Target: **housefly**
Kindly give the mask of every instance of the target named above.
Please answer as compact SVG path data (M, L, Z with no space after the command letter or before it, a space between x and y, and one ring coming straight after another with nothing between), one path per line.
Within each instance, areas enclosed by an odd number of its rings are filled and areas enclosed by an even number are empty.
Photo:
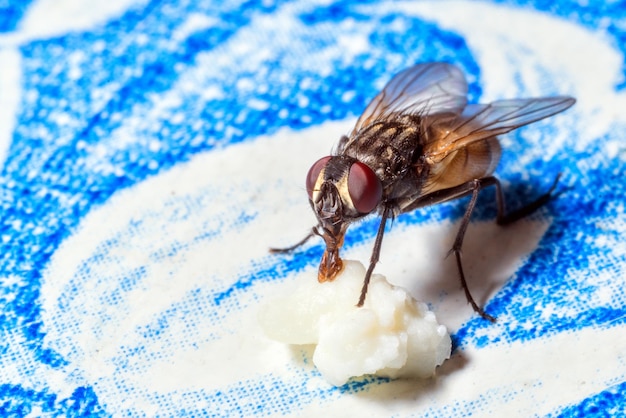
M270 250L274 252L290 252L317 234L327 244L319 266L318 278L320 282L333 280L343 267L339 253L349 224L375 212L381 217L370 260L357 306L363 306L372 272L378 261L387 220L419 208L471 195L450 253L454 254L460 279L468 302L479 315L491 321L496 320L478 306L469 291L461 261L461 250L464 236L480 191L487 186L496 186L497 220L498 224L508 224L531 213L549 200L559 177L549 191L530 204L507 215L499 180L492 175L499 161L500 153L499 135L566 110L576 102L570 96L501 100L486 104L467 104L468 85L460 69L448 63L422 63L409 68L396 75L368 105L349 135L341 137L335 151L314 163L307 174L306 185L310 204L319 222L304 239L292 247Z

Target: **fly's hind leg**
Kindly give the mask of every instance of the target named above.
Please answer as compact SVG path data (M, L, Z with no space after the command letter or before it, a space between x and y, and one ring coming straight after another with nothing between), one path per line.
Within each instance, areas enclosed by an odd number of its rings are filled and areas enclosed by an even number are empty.
M484 188L493 185L496 187L497 219L498 224L505 225L512 223L532 213L548 202L552 197L560 176L559 173L548 192L542 195L534 201L523 207L508 214L505 214L505 204L501 186L498 180L494 177L488 177L471 181L458 187L459 190L465 189L465 194L471 193L471 199L464 215L452 248L448 254L454 253L461 282L466 298L474 310L482 317L494 323L496 318L488 314L475 302L469 290L463 270L461 258L461 249L464 237L474 208L480 191Z
M500 225L507 225L531 214L541 207L546 204L559 193L553 194L556 187L561 176L560 172L556 177L552 185L548 191L530 203L508 214L505 214L505 207L503 194L499 182L496 182L496 191L498 211L497 214L497 223Z

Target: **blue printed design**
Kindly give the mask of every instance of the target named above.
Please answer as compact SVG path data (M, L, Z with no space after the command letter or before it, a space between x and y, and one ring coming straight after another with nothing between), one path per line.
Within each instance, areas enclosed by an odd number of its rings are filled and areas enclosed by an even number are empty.
M9 32L15 29L19 21L30 4L31 0L26 0L24 1L4 1L0 3L0 32Z
M623 4L616 2L591 2L587 4L583 4L574 2L553 2L546 0L497 0L498 3L508 4L550 13L563 18L574 21L593 31L600 30L606 31L618 46L624 45L626 38L626 32L620 23L626 16L626 9ZM618 91L622 91L626 86L626 82L622 82L615 86ZM622 66L622 74L626 76L626 59Z
M97 417L106 415L102 409L98 404L97 398L91 389L82 387L76 389L69 398L65 399L59 400L55 394L37 392L17 386L5 384L0 386L0 413L4 416L26 416L30 414L52 414L60 416L89 416Z
M626 382L609 388L596 395L583 400L580 404L569 406L559 413L553 416L560 417L612 417L623 416L626 412L626 399L624 399L624 395L626 388Z
M478 101L483 93L481 67L463 36L434 22L405 13L389 4L345 2L322 6L296 2L249 1L238 4L213 1L183 2L152 1L128 7L126 12L94 27L44 39L30 39L20 44L22 83L17 121L0 177L0 302L0 411L5 415L45 414L82 416L105 415L121 410L132 415L142 415L141 405L121 406L123 399L101 399L98 389L106 379L94 382L79 366L84 353L78 343L44 341L53 326L42 319L42 287L50 262L88 214L111 202L114 195L158 177L204 153L216 151L288 128L300 130L357 115L390 75L416 62L444 60L460 65L470 80L470 101ZM557 173L563 172L563 192L541 212L552 221L538 247L485 308L502 320L496 327L477 318L467 322L453 335L457 346L482 348L538 339L588 329L617 327L626 323L626 299L620 291L626 256L620 245L624 235L624 149L613 151L605 145L621 140L624 122L618 121L582 151L574 131L559 147L560 151L548 160L532 150L537 142L528 131L512 134L497 174L511 184L505 191L509 207L518 207L549 187ZM195 342L207 342L221 338L193 327L191 311L217 325L255 298L258 285L278 280L318 263L322 247L318 243L292 255L250 261L234 282L218 282L213 289L193 288L137 328L147 346L123 347L116 371L142 367L178 349L190 349L183 338L176 347L165 346L176 329ZM313 403L330 401L388 383L381 379L358 380L338 389L306 387L318 375L309 363L293 369L294 381L272 376L267 380L243 379L217 390L199 389L183 393L141 393L159 406L162 413L192 415L205 411L226 416L273 415L300 411ZM151 265L180 256L221 234L234 233L257 221L259 214L250 208L216 224L202 224L185 239L145 249L149 262L103 276L92 286L104 286L97 303L103 324L115 320L115 309L125 310L124 299L145 286ZM111 248L133 249L127 242L144 234L160 220L160 208L124 226L123 232L105 239L79 266L55 302L57 311L77 314L63 326L82 330L81 300L92 272L112 261ZM594 31L601 23L623 54L623 8L618 5L593 5L587 8L565 2L511 2L515 5L545 11ZM593 416L605 411L623 411L622 383L559 410L559 416ZM459 219L464 211L463 201L426 209L397 218L396 224L403 225ZM0 2L0 33L17 32L26 8L39 6L34 2ZM346 238L346 249L373 238L378 224L374 218L354 226ZM186 210L197 211L217 203L193 200L179 205L168 222L189 222ZM495 218L494 196L487 191L481 198L474 218L484 220ZM338 38L366 40L366 48L346 53ZM540 138L555 137L566 128L543 124ZM50 372L67 375L64 388L58 379L40 380ZM519 154L535 156L524 168L517 161ZM615 95L623 90L624 83L614 86ZM587 281L587 272L603 272ZM285 30L276 21L292 23ZM607 301L606 292L618 295Z

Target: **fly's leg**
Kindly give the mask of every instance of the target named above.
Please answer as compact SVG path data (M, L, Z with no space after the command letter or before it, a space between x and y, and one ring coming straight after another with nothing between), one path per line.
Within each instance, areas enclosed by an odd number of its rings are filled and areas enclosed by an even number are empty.
M458 187L460 188L466 188L466 194L471 193L472 197L461 221L461 224L452 248L448 254L454 253L461 282L466 298L474 310L482 317L492 322L497 321L494 317L488 314L480 307L476 303L469 290L463 270L461 258L461 249L464 237L474 208L480 191L484 188L493 185L496 187L497 219L498 224L505 225L512 223L524 217L529 215L547 203L552 197L560 176L559 173L548 192L542 195L534 201L523 207L506 215L503 192L499 181L494 177L490 177L474 180Z
M477 304L471 294L464 274L461 257L461 250L464 237L473 211L477 201L478 195L481 189L495 183L499 191L500 189L498 180L494 177L474 180L463 185L464 186L469 186L469 190L473 194L463 217L453 245L448 254L454 253L461 282L467 301L472 307L474 311L478 313L481 317L492 322L496 321L495 317L488 314ZM504 206L501 197L501 192L498 192L498 212L500 215L500 208Z
M504 199L500 184L496 180L497 206L498 204L497 221L498 225L507 225L512 223L531 214L547 203L558 194L553 194L556 187L561 176L560 172L556 177L551 187L547 192L523 207L505 215L505 208Z
M356 306L358 307L362 307L365 301L370 280L374 269L379 259L386 222L392 211L391 206L386 205L383 211L377 234L372 252L368 269L364 278L364 281L359 300Z
M304 244L315 235L319 235L317 230L314 226L309 234L302 239L302 240L295 244L291 246L284 248L271 248L269 249L270 253L278 254L279 253L287 253L291 252Z

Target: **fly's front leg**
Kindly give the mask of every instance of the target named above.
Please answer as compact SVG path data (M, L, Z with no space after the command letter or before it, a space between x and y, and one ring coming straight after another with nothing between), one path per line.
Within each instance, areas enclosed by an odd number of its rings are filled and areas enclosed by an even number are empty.
M364 281L359 300L356 306L358 307L362 307L365 301L370 280L375 266L378 262L382 244L382 240L387 219L391 216L392 209L391 206L385 206L381 218L370 261L368 269L364 278Z
M271 248L269 249L270 253L278 254L279 253L287 253L291 252L304 244L315 235L319 235L318 231L317 231L316 227L313 227L310 233L297 243L289 247L283 248Z

